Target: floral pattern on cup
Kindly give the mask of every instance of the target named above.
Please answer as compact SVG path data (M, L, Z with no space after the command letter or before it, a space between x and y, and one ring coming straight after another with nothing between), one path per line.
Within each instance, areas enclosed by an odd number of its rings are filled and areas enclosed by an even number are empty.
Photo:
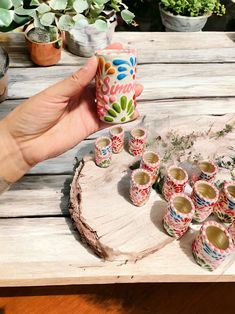
M124 146L124 129L120 126L115 126L110 129L110 134L112 142L112 149L113 153L117 154L121 152L123 150Z
M162 191L165 199L169 201L171 197L174 193L180 193L184 192L185 187L188 181L188 175L186 171L183 168L175 166L172 166L168 168L166 177L165 177Z
M212 161L208 160L203 160L198 162L198 171L194 171L190 178L190 184L193 186L196 181L201 180L207 181L209 182L213 182L217 173L218 173L218 168L216 164Z
M186 194L182 193L176 193L174 194L173 194L168 204L167 212L163 219L163 224L164 228L170 236L177 238L179 238L183 236L187 231L192 220L194 213L195 209L194 205L192 201Z
M203 180L198 180L194 185L191 197L194 203L195 207L195 213L193 219L198 222L202 222L213 212L213 208L216 204L218 200L219 195L219 191L218 190L215 186L208 182Z
M131 176L130 189L130 198L132 202L135 206L143 206L148 201L151 191L152 182L151 179L151 174L147 171L143 169L137 169L132 172Z
M235 181L231 182L224 182L223 188L220 192L219 199L217 203L214 208L214 212L218 217L220 220L226 223L232 223L235 219Z
M160 158L158 154L152 151L145 151L142 156L140 166L141 169L144 169L150 172L151 173L152 183L153 184L157 179L159 171L160 165Z
M147 131L143 128L135 128L130 132L129 147L129 151L131 155L136 156L140 156L144 153L147 136Z
M100 137L96 140L95 145L95 159L96 165L102 168L106 168L110 166L111 161L112 157L112 142L110 138L108 137Z
M192 251L195 261L201 266L205 268L210 271L212 271L218 267L232 252L234 250L234 246L230 235L227 229L220 224L214 221L206 221L202 226L199 232L192 245Z

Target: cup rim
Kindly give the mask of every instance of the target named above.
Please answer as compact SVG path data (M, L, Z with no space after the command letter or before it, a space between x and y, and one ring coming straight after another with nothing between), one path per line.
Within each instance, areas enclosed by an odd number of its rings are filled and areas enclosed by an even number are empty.
M179 166L171 165L173 166L170 166L167 170L167 176L169 176L170 180L174 182L174 184L183 184L187 182L188 180L188 174L186 170ZM179 169L183 171L185 175L185 178L181 180L175 179L170 173L170 171L174 168Z
M119 136L123 134L124 134L124 128L120 125L115 125L111 127L110 128L109 130L111 135L114 136L114 135ZM113 129L119 129L122 131L118 133L113 133Z
M151 173L148 171L144 169L139 168L134 170L133 169L131 176L131 180L134 185L138 186L138 188L142 189L146 189L152 185L151 177ZM142 185L138 184L135 180L135 175L141 172L147 174L149 178L148 182L144 185Z
M127 48L115 49L100 49L94 52L97 57L110 55L114 54L116 58L119 55L132 55L136 56L137 54L137 50L135 48L131 48L125 47Z
M232 195L231 194L228 190L228 187L232 185L233 186L235 187L235 181L226 181L228 182L224 182L224 190L227 197L235 203L235 197Z
M105 148L113 144L112 143L112 142L110 138L109 137L101 136L103 137L98 137L95 142L95 147L99 149ZM100 142L102 140L107 140L108 142L108 144L104 147L100 147L98 144L99 140Z
M195 206L192 200L189 196L184 193L174 193L171 197L169 201L169 204L171 208L175 208L174 209L177 213L178 214L183 217L189 217L189 218L193 217L195 210ZM174 204L174 200L176 197L180 197L184 198L188 200L191 206L191 211L188 213L184 213L180 211L176 208Z
M130 133L131 133L131 136L138 139L142 139L146 138L147 134L147 130L145 128L141 127L135 127L137 128L133 128ZM134 135L133 136L133 132L137 131L135 130L140 130L144 132L144 134L140 136Z
M219 191L214 185L207 181L203 180L199 180L197 181L196 181L194 185L193 190L195 192L199 195L199 197L210 203L213 203L217 202L219 195ZM197 190L196 190L198 185L200 184L204 184L209 186L215 191L215 195L216 194L214 198L209 198L204 196Z
M160 165L160 158L159 154L151 150L148 150L144 151L144 152L142 156L142 159L145 164L151 167L154 165L155 166ZM147 161L145 158L146 153L147 154L153 154L158 157L156 158L158 159L157 161L152 163Z
M209 160L202 160L198 162L199 167L201 172L207 174L211 176L215 175L218 171L218 167L217 166L213 161ZM200 164L202 163L206 163L210 164L214 167L214 171L212 172L205 171L200 168Z

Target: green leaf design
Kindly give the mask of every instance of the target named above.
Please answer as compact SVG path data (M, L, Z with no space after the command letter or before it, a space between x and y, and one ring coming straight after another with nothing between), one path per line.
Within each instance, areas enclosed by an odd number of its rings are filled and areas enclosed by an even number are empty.
M0 3L0 8L6 9L10 9L11 8L13 4L11 0L1 0Z
M115 120L113 118L106 116L105 115L104 120L107 122L113 122Z
M12 22L14 17L14 13L13 10L9 10L1 8L0 9L0 27L5 27L9 26Z
M40 19L41 24L45 26L49 26L54 22L55 14L56 13L48 12L50 13L45 13Z
M51 8L55 10L65 10L67 5L67 2L69 1L65 0L50 0L49 3L48 3Z
M114 103L112 106L114 110L118 113L122 112L121 111L121 108L119 104L118 103Z
M127 105L127 97L126 96L122 96L120 100L121 102L121 106L122 110L125 110Z
M109 112L107 113L113 117L117 117L117 115L115 111L111 109L110 109L106 112Z

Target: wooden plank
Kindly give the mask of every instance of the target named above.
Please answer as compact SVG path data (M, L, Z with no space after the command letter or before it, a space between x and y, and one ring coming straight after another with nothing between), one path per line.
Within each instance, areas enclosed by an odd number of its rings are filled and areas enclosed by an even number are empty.
M138 51L139 63L188 63L227 62L235 62L235 44L232 40L233 33L230 34L213 32L213 37L211 32L208 33L204 32L196 34L190 33L168 33L154 32L150 33L134 32L116 32L113 38L113 42L118 42L135 47ZM0 41L2 45L9 53L11 62L10 67L30 67L34 65L30 60L25 46L24 35L21 33L10 33L6 34L0 34ZM62 54L61 60L57 66L64 65L82 65L85 59L72 54L65 50Z
M60 218L46 218L4 219L0 219L0 245L1 249L0 260L0 286L25 286L48 285L94 284L103 283L140 282L206 282L235 281L235 269L234 256L226 261L214 272L208 272L197 265L194 261L191 252L191 245L194 235L189 234L185 237L168 245L163 249L135 263L105 262L96 257L80 243L77 235L73 230L70 219Z
M72 179L71 175L62 175L52 176L26 176L12 186L10 190L1 195L0 202L0 218L14 217L47 216L53 215L60 216L68 215L68 207L70 184Z
M154 100L161 99L201 97L228 97L235 96L235 64L202 64L199 66L195 64L153 64L151 65L140 65L138 71L139 80L143 84L145 88L140 99L145 100ZM26 98L31 96L59 80L72 74L78 68L71 66L61 66L56 68L52 72L50 68L38 68L35 76L35 68L24 68L20 69L14 68L9 69L9 90L8 94L10 99Z

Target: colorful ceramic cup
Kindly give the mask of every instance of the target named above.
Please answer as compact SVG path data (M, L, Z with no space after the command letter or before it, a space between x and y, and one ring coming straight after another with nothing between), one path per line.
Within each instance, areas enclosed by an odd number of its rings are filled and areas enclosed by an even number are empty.
M189 225L192 220L194 213L195 209L194 205L192 201L186 194L180 193L177 193L173 194L168 204L167 212L163 219L163 225L168 234L173 237L178 238L182 237L185 234L189 227Z
M135 206L142 206L148 201L151 191L152 182L151 179L151 174L147 171L143 169L137 169L132 172L130 186L130 198L132 202Z
M194 185L191 197L194 203L195 207L195 213L193 219L197 222L202 222L213 212L213 208L216 204L218 200L219 194L219 192L217 188L209 182L202 180L198 180Z
M96 165L103 168L107 168L110 165L112 157L112 142L110 138L106 137L100 137L96 140L95 145L95 159Z
M229 226L228 230L233 241L234 245L235 248L235 219L232 224Z
M218 217L221 220L226 223L232 223L235 219L235 181L231 182L224 182L223 188L220 192L219 200L218 201L214 208L214 212Z
M129 147L129 151L131 155L136 156L140 156L144 153L147 136L147 131L143 128L135 128L130 132Z
M124 129L120 126L113 126L110 130L110 134L112 142L112 149L113 153L117 154L121 152L123 150L124 146Z
M99 62L96 77L96 93L97 109L100 120L110 123L123 123L132 120L134 116L134 111L136 106L135 85L137 61L135 49L105 49L95 52Z
M193 173L190 178L190 184L193 185L194 185L195 182L199 180L204 180L209 182L213 182L217 173L218 173L218 168L216 164L212 161L208 160L203 160L198 162L198 169L194 172Z
M196 262L201 266L211 271L217 268L232 252L234 248L233 244L232 239L227 229L220 224L214 221L206 221L202 226L197 236L192 245L192 252Z
M141 161L140 168L149 171L151 174L152 180L152 184L156 181L158 176L160 165L160 158L158 154L152 151L145 151L142 156Z
M180 167L172 166L168 168L166 177L165 177L162 191L164 196L167 201L169 201L171 197L174 193L180 193L184 192L185 186L188 181L188 175L186 171L182 168Z

